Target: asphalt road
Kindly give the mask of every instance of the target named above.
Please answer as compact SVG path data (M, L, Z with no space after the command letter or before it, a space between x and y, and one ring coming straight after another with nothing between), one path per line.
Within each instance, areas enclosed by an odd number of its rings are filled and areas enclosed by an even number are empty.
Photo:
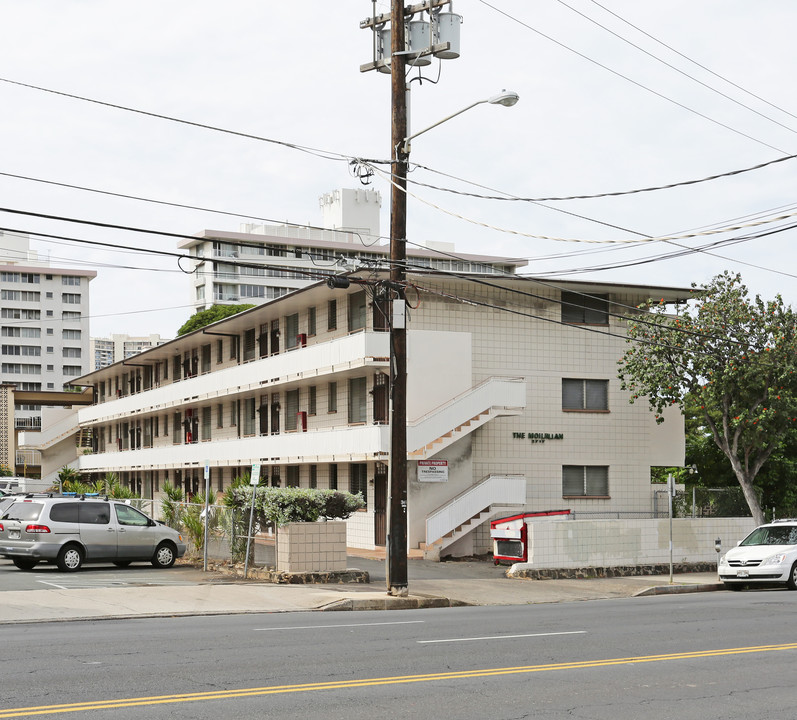
M781 589L740 593L710 593L547 605L349 613L304 613L0 626L3 678L0 718L16 717L169 718L323 718L330 720L369 718L558 718L632 719L795 718L794 667L797 651L794 635L797 595Z

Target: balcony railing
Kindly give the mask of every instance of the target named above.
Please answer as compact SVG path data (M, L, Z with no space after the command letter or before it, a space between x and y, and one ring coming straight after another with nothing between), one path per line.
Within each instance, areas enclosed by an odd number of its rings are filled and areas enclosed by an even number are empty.
M41 417L18 417L14 419L15 429L26 430L40 431L41 427Z

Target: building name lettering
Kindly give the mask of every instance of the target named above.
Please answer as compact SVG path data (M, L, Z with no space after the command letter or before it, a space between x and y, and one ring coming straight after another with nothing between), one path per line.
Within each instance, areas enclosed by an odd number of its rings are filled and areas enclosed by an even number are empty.
M513 439L520 440L527 440L533 443L543 443L547 440L563 440L563 433L527 432L513 432L512 435Z

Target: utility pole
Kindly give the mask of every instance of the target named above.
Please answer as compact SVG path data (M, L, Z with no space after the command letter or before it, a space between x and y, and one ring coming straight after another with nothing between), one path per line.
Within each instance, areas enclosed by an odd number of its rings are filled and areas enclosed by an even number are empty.
M374 16L360 23L360 28L372 30L374 52L373 61L360 66L361 73L373 70L391 75L391 159L390 282L390 351L391 371L390 466L388 494L387 571L387 591L389 595L402 596L408 595L407 558L407 362L405 289L406 277L406 220L407 216L406 183L409 153L408 138L408 102L409 86L406 74L408 62L418 67L429 64L432 55L445 60L459 57L459 16L449 12L441 22L440 10L453 0L424 0L418 4L404 5L404 0L391 0L390 14L375 15L376 4L373 0ZM428 14L428 22L412 22L414 17ZM386 39L388 31L390 38L389 49Z
M404 284L406 279L406 194L407 156L404 146L407 135L407 108L404 0L391 0L391 100L392 104L391 143L391 166L393 182L391 189L390 248L391 319L390 326L390 353L392 370L391 437L387 564L387 589L389 595L402 596L408 595L407 550L407 478L406 411L407 382Z

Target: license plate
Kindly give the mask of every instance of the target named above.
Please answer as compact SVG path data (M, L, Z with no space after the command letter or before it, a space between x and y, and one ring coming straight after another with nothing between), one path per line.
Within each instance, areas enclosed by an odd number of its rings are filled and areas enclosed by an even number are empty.
M750 573L746 570L740 570L738 571L737 572L737 577L740 578L748 578Z
M19 539L20 537L20 531L18 530L9 530L9 534L8 532L9 539Z

